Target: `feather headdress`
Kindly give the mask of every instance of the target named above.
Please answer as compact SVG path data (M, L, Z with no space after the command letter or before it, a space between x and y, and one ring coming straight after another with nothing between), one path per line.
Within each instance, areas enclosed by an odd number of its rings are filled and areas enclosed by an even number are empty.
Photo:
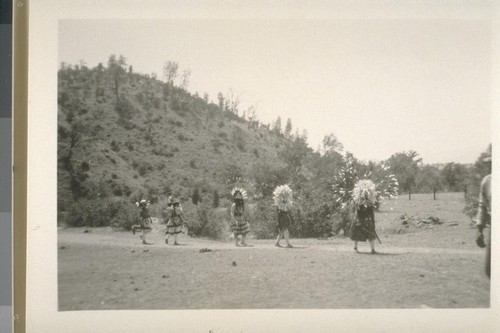
M172 196L170 196L167 201L167 205L170 206L176 204L180 204L180 202L176 197Z
M397 179L390 171L390 167L382 163L381 165L374 166L373 169L363 175L358 177L358 173L352 161L348 160L345 166L342 167L338 175L333 178L333 190L335 194L336 202L342 203L342 208L352 204L357 204L354 199L354 187L360 179L369 180L375 185L375 203L386 198L396 198L398 195L398 189L399 185Z
M240 193L242 197L242 199L247 199L247 193L243 188L239 187L236 187L232 189L231 194L233 198L234 198L237 193Z
M273 194L274 203L279 209L286 210L290 209L293 203L292 198L293 192L291 188L286 184L285 185L277 186L274 191Z
M357 181L352 192L352 199L354 203L358 206L369 206L375 204L377 200L377 195L376 186L371 180L365 179Z
M147 207L148 207L150 203L151 202L144 200L146 199L142 199L142 200L139 201L141 202L137 202L135 203L137 207L142 207L140 206Z
M182 211L182 204L181 206L180 200L173 196L170 196L167 200L167 205L168 209L173 209L174 207L178 207L178 210Z

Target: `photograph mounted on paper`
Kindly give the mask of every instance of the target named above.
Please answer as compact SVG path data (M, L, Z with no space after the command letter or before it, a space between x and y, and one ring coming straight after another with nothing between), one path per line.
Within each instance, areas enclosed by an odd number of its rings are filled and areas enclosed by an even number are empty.
M97 20L59 20L57 87L57 276L58 310L239 309L353 309L490 308L489 247L491 159L491 31L488 22L477 20L354 20L258 19Z

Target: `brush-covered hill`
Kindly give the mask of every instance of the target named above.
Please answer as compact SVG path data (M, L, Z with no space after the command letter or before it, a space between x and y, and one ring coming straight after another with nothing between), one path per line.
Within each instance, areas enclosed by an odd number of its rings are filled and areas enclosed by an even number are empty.
M378 194L398 189L391 183L397 178L400 190L409 193L462 189L466 185L469 216L475 214L480 177L489 172L479 160L473 167L450 163L442 167L422 164L417 152L399 152L382 162L362 162L346 151L333 133L324 137L322 154L315 152L307 144L306 135L292 135L291 120L282 130L280 117L270 126L259 121L252 110L238 111L238 101L219 95L217 104L211 102L206 94L202 97L188 92L184 83L176 84L167 77L164 82L153 75L135 73L122 57L110 56L107 66L62 65L58 73L58 225L87 226L114 225L127 228L138 220L138 213L133 203L141 199L150 199L154 216L161 216L167 197L173 195L192 207L186 207L196 234L217 237L227 224L230 189L240 184L249 192L253 230L260 238L274 235L272 192L277 185L289 184L294 192L294 222L290 232L302 237L327 236L349 225L354 218L343 207L356 181L361 178L369 178L376 182Z
M197 191L203 200L213 200L214 195L226 196L230 185L238 178L243 178L261 162L280 165L279 152L290 140L255 119L245 119L236 108L228 108L229 103L214 104L173 84L160 81L154 76L136 73L122 64L111 61L106 68L100 64L95 68L63 65L58 73L58 196L59 212L63 212L77 201L114 197L128 198L132 201L145 198L155 202L160 196L175 195L187 200Z

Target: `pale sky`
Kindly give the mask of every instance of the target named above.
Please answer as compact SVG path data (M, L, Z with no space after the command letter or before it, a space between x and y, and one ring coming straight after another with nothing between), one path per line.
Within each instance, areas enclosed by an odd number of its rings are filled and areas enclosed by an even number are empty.
M349 151L362 160L383 160L400 151L416 150L425 163L473 163L491 141L491 77L492 71L491 26L486 20L415 20L279 19L177 19L165 20L62 20L59 26L59 61L76 64L83 59L91 68L101 62L105 65L110 54L124 55L137 73L155 73L162 79L162 65L169 60L179 62L180 70L191 69L189 91L208 94L214 102L219 91L225 94L231 89L241 98L241 111L252 105L256 107L257 117L268 124L281 115L283 127L287 118L291 118L294 129L307 130L309 145L316 150L325 135L333 132Z

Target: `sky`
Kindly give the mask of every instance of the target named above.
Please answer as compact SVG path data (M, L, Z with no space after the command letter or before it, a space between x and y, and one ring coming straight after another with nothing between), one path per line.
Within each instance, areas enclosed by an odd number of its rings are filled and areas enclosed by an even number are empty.
M136 20L61 20L59 24L59 61L77 65L83 59L90 68L106 62L111 54L123 55L136 72L147 74L156 73L161 80L163 64L167 61L178 61L180 72L188 68L191 72L188 90L201 96L206 92L215 103L219 92L227 95L231 90L239 99L241 112L253 106L259 119L267 124L281 116L283 128L287 119L291 119L293 132L307 130L310 148L318 149L325 135L333 133L349 152L361 160L385 160L395 153L412 150L418 152L424 163L474 163L491 141L492 33L490 23L480 20L408 19L201 19Z

